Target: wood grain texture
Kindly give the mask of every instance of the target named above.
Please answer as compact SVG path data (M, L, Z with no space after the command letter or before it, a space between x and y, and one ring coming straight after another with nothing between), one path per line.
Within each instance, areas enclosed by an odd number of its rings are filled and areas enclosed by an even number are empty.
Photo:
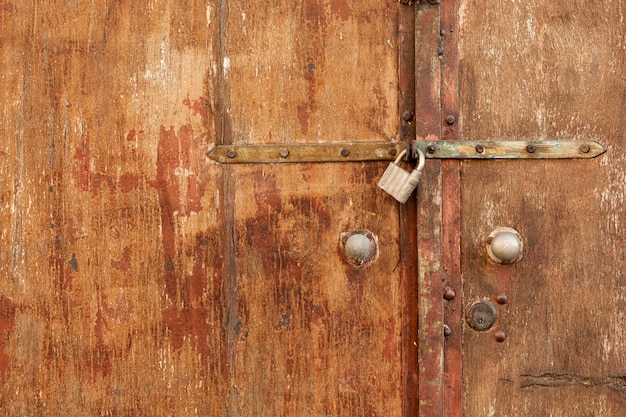
M144 2L4 2L0 8L0 42L2 90L2 129L3 181L2 266L0 274L1 360L0 404L4 415L209 415L223 396L224 387L212 382L219 379L223 367L220 295L222 262L217 235L221 209L214 195L220 187L220 169L205 164L204 152L212 140L212 122L205 91L212 62L212 31L207 25L205 2L165 2L148 8Z
M204 156L214 144L299 142L390 141L398 138L398 4L394 1L311 0L304 2L275 1L45 2L32 0L0 3L0 130L0 212L2 216L0 262L0 405L3 415L204 416L326 415L407 416L417 412L403 405L403 392L415 383L403 380L403 370L416 373L403 354L409 311L401 305L414 263L401 267L401 255L415 246L414 237L400 233L400 223L410 227L415 217L401 220L398 204L375 186L387 163L223 167ZM377 258L359 269L345 262L340 251L341 234L361 228L370 230L378 240Z
M286 415L402 415L402 295L400 277L399 217L396 203L374 186L386 164L378 163L233 166L228 175L232 186L232 253L236 274L230 282L233 296L229 301L235 325L230 328L233 342L230 366L231 403L228 413L241 416ZM229 3L224 22L224 79L229 101L225 109L225 143L252 143L386 141L398 135L398 101L397 4L390 1L343 1L271 2L249 1L242 4ZM381 251L373 264L357 269L343 260L340 248L341 235L355 229L367 229L377 236Z
M623 225L626 219L624 204L625 87L626 59L624 39L624 9L621 1L587 3L564 1L525 3L502 1L478 4L460 1L460 65L461 137L476 139L494 137L553 139L599 138L610 150L592 161L470 161L462 163L462 235L463 301L466 305L481 298L493 301L498 292L507 294L510 303L497 307L499 317L493 330L480 334L466 327L464 333L464 415L569 416L620 415L626 404L623 381L626 374L626 347L622 336L625 284L622 261L625 257ZM510 226L520 231L525 243L523 258L511 266L497 265L489 261L483 243L496 226ZM504 343L496 343L493 332L504 329L508 337Z

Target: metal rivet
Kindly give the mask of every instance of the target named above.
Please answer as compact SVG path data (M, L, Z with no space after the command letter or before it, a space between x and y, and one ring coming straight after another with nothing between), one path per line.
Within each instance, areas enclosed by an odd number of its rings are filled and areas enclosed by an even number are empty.
M486 247L489 257L494 261L503 264L509 264L519 259L521 255L523 247L523 243L521 237L517 231L511 228L505 227L500 227L491 232L486 242Z
M503 330L499 330L494 333L495 340L500 343L504 342L506 339L506 334Z
M432 145L428 145L427 148L426 147L428 153L432 154L436 152L436 146L431 144Z
M479 144L480 145L476 145L475 149L477 153L481 153L482 154L485 150L484 146Z
M289 155L289 150L286 148L284 148L280 150L280 156L283 158L287 158Z
M589 145L585 144L584 144L579 147L581 148L579 148L582 153L589 153L590 151L591 150Z
M393 156L397 155L397 150L395 148L391 148L389 151L389 153L392 157Z
M444 325L444 327L443 332L445 337L449 337L452 333L452 331L448 325Z
M444 291L443 298L448 301L449 301L453 300L456 296L456 294L454 290L449 286L447 286Z
M412 121L414 116L412 112L407 110L408 111L403 112L402 116L402 120L405 122L410 122Z
M235 158L236 156L236 152L233 150L231 149L227 151L227 157L231 158Z
M340 156L346 157L350 155L350 150L343 148L345 149L342 149L340 153L342 155Z
M450 125L452 125L456 123L456 119L454 115L447 115L446 118L446 122Z
M495 308L489 301L478 301L469 306L466 311L466 320L469 326L475 330L480 331L485 331L491 328L495 323L497 313Z
M528 153L535 153L537 149L535 145L528 145L526 149Z
M496 302L501 305L507 304L508 300L508 298L506 294L498 294L496 297Z

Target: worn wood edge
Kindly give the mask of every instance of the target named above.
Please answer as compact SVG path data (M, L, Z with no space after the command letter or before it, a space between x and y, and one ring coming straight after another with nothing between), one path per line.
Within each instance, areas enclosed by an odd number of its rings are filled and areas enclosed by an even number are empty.
M456 141L416 141L413 146L423 151L427 158L434 159L554 159L588 159L597 157L605 152L606 148L598 142L591 140L539 141L514 141L494 140L476 141L478 140Z
M414 417L418 415L419 408L418 347L418 319L416 313L418 309L418 293L417 282L418 270L416 253L417 249L417 203L415 199L409 199L406 205L399 209L400 233L401 286L402 308L401 312L402 334L401 338L402 376L402 417ZM416 35L415 31L416 7L398 7L398 77L399 89L398 100L400 141L410 143L415 140L416 133L415 113L416 109L415 64Z
M442 224L441 207L442 196L441 183L441 161L434 160L426 164L418 191L417 215L418 251L418 312L419 410L418 414L422 417L439 417L443 415L443 334L442 277L441 252L443 243L441 233ZM417 137L433 140L441 137L441 61L439 56L440 8L424 3L417 7L416 26L416 111L415 120Z
M448 332L444 342L443 360L444 364L443 385L443 415L450 417L462 417L463 403L462 378L463 373L462 362L462 320L463 300L461 258L461 162L457 160L447 160L442 162L442 195L447 196L442 202L442 238L445 243L443 247L444 293L449 286L453 293L442 294L444 323ZM458 47L459 33L458 22L459 18L458 11L459 5L457 0L451 0L443 3L441 7L441 32L442 72L441 89L442 111L440 122L442 126L442 139L447 141L460 139L460 123L463 119L460 114L459 101L459 54Z
M224 164L287 163L320 162L349 162L394 160L403 150L407 149L407 145L402 142L353 142L349 143L286 144L250 145L219 145L207 152L207 156L214 161Z

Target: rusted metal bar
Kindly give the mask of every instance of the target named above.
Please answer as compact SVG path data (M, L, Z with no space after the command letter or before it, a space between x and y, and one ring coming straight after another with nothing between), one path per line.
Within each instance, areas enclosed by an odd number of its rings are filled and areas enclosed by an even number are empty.
M448 140L444 141L417 141L413 142L414 153L418 148L424 152L427 158L448 159L561 159L584 158L593 158L607 151L600 143L590 140L551 141L455 141Z
M218 145L207 153L210 158L220 163L229 164L276 163L334 162L380 161L393 160L403 150L408 146L404 143L398 142L364 142L360 143L327 143L305 144L279 144L257 145Z

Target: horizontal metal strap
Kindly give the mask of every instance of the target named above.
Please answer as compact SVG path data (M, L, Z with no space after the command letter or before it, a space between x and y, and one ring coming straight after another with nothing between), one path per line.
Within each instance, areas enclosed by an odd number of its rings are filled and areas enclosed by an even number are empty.
M211 150L207 154L210 158L220 163L239 164L264 163L293 163L316 162L348 162L393 160L403 150L407 149L407 144L400 142L358 142L354 143L326 143L304 144L280 144L258 145L220 145Z
M356 142L352 143L279 144L241 145L219 145L209 151L206 155L219 163L236 164L274 163L339 162L380 161L394 160L398 154L408 146L401 142ZM607 150L597 142L589 140L555 141L417 141L412 143L412 153L416 154L418 147L429 159L553 159L594 158Z
M590 140L551 141L471 141L413 141L413 154L418 148L424 152L427 158L450 159L561 159L584 158L593 158L607 151L600 143Z

